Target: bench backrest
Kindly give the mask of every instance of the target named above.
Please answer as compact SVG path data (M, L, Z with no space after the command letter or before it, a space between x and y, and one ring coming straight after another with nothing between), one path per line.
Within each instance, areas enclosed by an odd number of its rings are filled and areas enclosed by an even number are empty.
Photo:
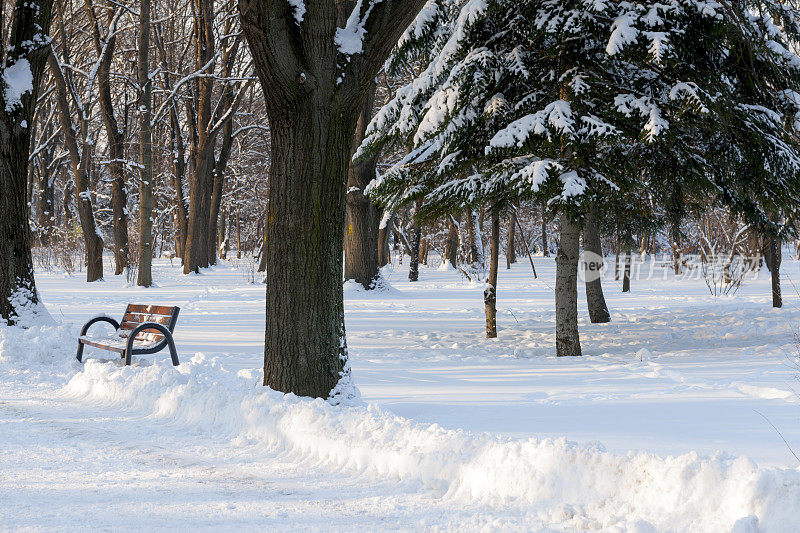
M174 329L179 311L179 307L173 307L152 305L128 304L120 326L120 336L127 336L129 332L144 322L153 322L161 324L167 327L171 333ZM137 339L146 342L154 343L163 341L164 337L161 333L155 330L147 330L137 334Z

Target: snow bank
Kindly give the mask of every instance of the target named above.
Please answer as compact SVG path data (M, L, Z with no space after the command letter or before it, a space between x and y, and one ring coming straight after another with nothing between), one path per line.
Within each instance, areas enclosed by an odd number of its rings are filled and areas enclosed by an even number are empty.
M399 484L408 490L428 492L434 497L470 504L517 509L544 522L580 530L601 529L648 532L660 530L735 531L788 531L800 522L800 472L793 469L759 469L747 459L721 456L702 458L693 453L665 458L648 454L613 455L598 446L582 446L563 440L514 440L421 424L394 415L373 405L333 406L324 401L298 398L261 387L257 371L227 372L220 360L199 354L175 369L166 358L136 358L138 365L126 368L115 361L89 360L81 367L67 348L74 342L74 331L61 325L26 329L0 328L0 374L5 385L13 382L42 383L77 400L123 406L147 416L183 426L188 433L202 434L240 446L257 446L299 462L335 470L337 475L349 475Z

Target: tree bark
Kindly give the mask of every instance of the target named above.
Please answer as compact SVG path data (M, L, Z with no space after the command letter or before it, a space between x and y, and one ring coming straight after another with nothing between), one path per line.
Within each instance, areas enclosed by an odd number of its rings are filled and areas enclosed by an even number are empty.
M673 266L674 274L677 276L681 274L681 235L680 226L681 220L679 215L674 215L671 221L671 243L673 259Z
M515 234L517 222L516 210L512 207L509 217L507 248L506 258L507 260L507 269L510 269L512 264L517 263L515 245Z
M479 223L479 213L471 207L468 211L468 224L469 246L469 260L473 267L478 270L483 270L485 267L485 260L483 254L483 248L481 231L481 227Z
M137 285L143 287L150 287L152 283L153 233L153 171L151 118L152 110L152 82L149 75L149 65L150 19L151 5L150 0L140 0L138 67L138 80L140 91L139 111L140 115L140 174L139 223L140 228L139 241L139 253Z
M220 210L224 189L225 177L225 173L231 152L233 140L233 119L227 121L222 130L222 143L220 152L215 162L212 185L212 193L210 203L208 243L207 246L210 265L216 264L218 245L217 240Z
M212 116L213 76L201 76L196 79L193 85L194 97L194 106L188 104L191 129L191 141L190 156L192 160L189 197L189 210L186 245L184 252L184 273L187 274L209 266L209 219L216 139L216 134L209 129ZM214 8L212 0L197 0L194 17L195 56L197 70L203 69L215 57L215 41L213 33Z
M458 265L458 250L460 245L459 230L458 222L454 216L450 214L449 219L447 243L446 241L445 257L452 268L456 268Z
M420 254L421 236L422 230L420 221L414 221L413 233L412 235L409 252L410 256L409 269L409 281L416 282L419 280L419 272ZM419 210L419 202L415 208Z
M390 263L390 253L389 238L391 234L391 229L393 222L393 217L391 217L384 226L379 226L378 233L378 265L380 269Z
M766 257L771 277L771 287L773 307L780 308L783 306L780 279L780 268L782 260L781 246L780 239L770 235L765 238L767 251Z
M216 125L220 120L220 113L227 113L218 132L222 137L219 153L214 162L209 210L209 220L207 249L208 261L210 265L216 264L218 248L217 238L220 210L224 188L226 170L230 158L233 142L233 119L240 100L234 96L233 82L226 80L223 86L223 92L217 106L217 113L213 120ZM238 52L240 37L237 36L233 44L225 48L222 56L223 76L229 79L232 75ZM246 91L246 87L241 87L239 91Z
M0 91L0 319L11 326L18 323L23 309L33 311L39 300L35 282L31 249L26 180L31 141L31 132L42 73L50 52L49 42L41 32L47 33L50 25L52 0L18 0L14 3L7 45L7 56L3 71L23 60L27 60L32 76L32 90L23 94L18 102L5 100L5 91Z
M558 251L556 259L556 283L555 296L556 318L556 348L557 356L582 356L578 327L577 296L577 273L579 257L581 226L564 216L561 221Z
M632 256L633 252L632 250L625 250L625 260L623 276L623 284L622 291L623 293L630 292L630 284Z
M364 193L365 189L375 177L379 153L367 160L350 163L347 185L345 233L344 245L345 255L344 278L354 280L368 290L374 288L375 281L379 275L379 238L380 210ZM373 83L367 94L359 116L353 144L353 154L363 141L367 127L372 117L377 85Z
M585 285L587 304L591 323L605 323L610 322L611 318L604 296L602 285L602 277L603 259L602 246L598 230L595 210L591 207L586 214L584 224L583 236L585 256L584 260L585 276Z
M177 104L174 99L169 103L170 129L170 142L173 172L171 177L174 194L173 199L174 209L173 218L175 237L175 249L176 255L183 263L185 259L185 248L188 231L188 207L184 191L184 186L186 171L186 162L185 158L186 150ZM161 66L161 74L165 90L170 91L173 87L170 74L171 70L168 59L163 33L157 25L154 34Z
M489 274L484 292L484 298L486 321L486 338L497 338L496 311L496 294L498 271L500 240L500 222L499 213L492 208L491 217L490 265Z
M546 206L542 204L541 211L541 219L542 241L543 253L544 257L550 257L549 244L548 231L547 229L548 221L547 217Z

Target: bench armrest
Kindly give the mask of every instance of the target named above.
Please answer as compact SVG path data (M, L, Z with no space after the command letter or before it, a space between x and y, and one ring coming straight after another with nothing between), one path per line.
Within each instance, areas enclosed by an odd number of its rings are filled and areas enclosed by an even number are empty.
M156 330L163 334L169 346L174 367L179 364L172 333L166 326L155 322L145 322L140 324L131 331L128 338L125 353L125 362L126 366L130 365L133 351L133 346L136 336L141 332L147 330Z
M117 331L120 327L120 324L114 319L105 315L101 315L91 319L82 328L80 336L84 336L92 325L99 322L106 322L112 325Z

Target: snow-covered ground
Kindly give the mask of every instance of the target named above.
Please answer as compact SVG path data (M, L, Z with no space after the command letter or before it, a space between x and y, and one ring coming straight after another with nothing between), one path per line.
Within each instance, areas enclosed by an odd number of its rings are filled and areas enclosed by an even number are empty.
M711 298L703 280L679 279L658 270L654 280L634 280L632 294L621 294L619 284L607 278L603 287L614 318L610 324L592 325L581 308L582 358L558 359L554 356L553 261L536 257L538 281L522 259L511 271L501 270L498 297L499 340L483 339L482 286L465 282L456 272L423 268L420 283L407 283L405 268L385 273L392 289L372 294L346 286L347 327L353 373L364 403L338 407L268 391L259 386L264 326L264 286L247 283L248 273L227 263L196 276L180 276L179 267L158 261L153 275L158 287L145 290L126 286L122 276L87 285L81 276L37 272L38 288L57 325L20 329L0 328L0 525L0 529L243 529L266 525L291 530L426 530L795 531L800 529L800 471L789 447L800 453L799 355L800 301L789 280L800 280L799 263L784 260L784 310L771 309L767 275L748 283L733 297ZM183 365L174 370L167 354L140 357L134 367L124 368L107 353L89 350L85 367L73 359L81 323L99 313L120 316L127 302L168 304L182 307L175 336Z

